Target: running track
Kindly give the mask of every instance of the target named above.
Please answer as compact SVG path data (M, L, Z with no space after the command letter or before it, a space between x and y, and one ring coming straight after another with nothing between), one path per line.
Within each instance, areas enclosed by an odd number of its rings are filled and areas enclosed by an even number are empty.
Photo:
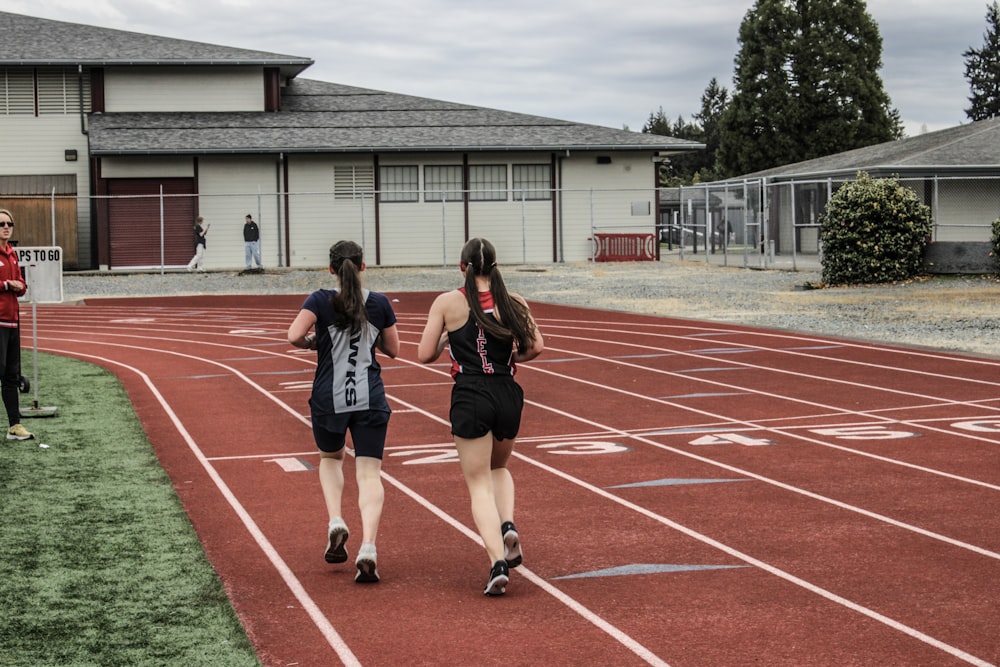
M518 488L518 520L526 563L513 572L506 597L482 596L489 564L475 534L446 419L451 382L445 365L421 366L413 359L431 294L392 294L403 344L399 360L384 360L384 376L394 411L385 463L386 502L379 540L379 585L355 585L353 561L360 538L352 463L347 462L346 520L354 528L348 564L332 567L323 561L326 525L306 407L315 354L289 347L284 333L305 296L108 299L38 308L39 350L76 357L108 368L119 377L265 665L796 665L992 665L1000 661L1000 361L736 326L533 304L548 346L543 356L518 370L528 401L512 471Z

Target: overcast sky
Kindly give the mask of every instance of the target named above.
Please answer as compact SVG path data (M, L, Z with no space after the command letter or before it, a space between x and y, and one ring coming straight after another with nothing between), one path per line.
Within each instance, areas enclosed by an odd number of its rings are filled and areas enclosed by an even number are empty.
M712 77L731 91L738 29L755 0L515 0L488 2L465 0L0 0L0 10L52 19L311 58L316 63L300 76L326 81L606 126L640 131L648 117L662 107L668 117L689 119L699 109L701 96ZM883 37L883 83L910 136L965 123L969 92L962 52L983 46L988 0L868 0L867 6Z

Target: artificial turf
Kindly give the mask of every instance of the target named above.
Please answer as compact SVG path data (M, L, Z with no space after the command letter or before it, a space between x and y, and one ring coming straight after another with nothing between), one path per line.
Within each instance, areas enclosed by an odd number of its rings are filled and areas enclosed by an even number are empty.
M157 460L125 392L115 376L100 367L66 357L38 354L38 382L20 397L22 408L33 408L37 392L38 406L58 408L54 417L25 418L22 423L37 436L32 441L0 440L0 667L155 665L243 667L260 663L222 588L168 479ZM23 364L26 377L34 379L33 353L25 350Z

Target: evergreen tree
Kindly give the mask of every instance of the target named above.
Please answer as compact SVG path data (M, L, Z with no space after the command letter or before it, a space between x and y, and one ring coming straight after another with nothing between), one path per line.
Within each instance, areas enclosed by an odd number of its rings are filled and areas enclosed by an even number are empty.
M728 103L728 90L724 87L720 87L716 79L712 78L701 99L701 110L691 118L695 122L688 122L679 116L673 125L667 118L662 108L650 115L641 132L692 140L706 145L705 150L688 152L671 156L666 169L661 169L661 185L687 185L697 182L716 180L716 155L719 143L719 121Z
M969 81L971 92L969 99L971 106L965 110L968 118L973 121L988 119L1000 115L1000 7L995 0L988 8L986 17L987 21L987 30L984 36L984 46L980 49L970 48L963 53L965 61L965 77Z
M673 186L690 184L703 161L702 151L691 151L670 156L669 160L660 168L660 186ZM689 140L703 143L703 132L701 127L696 124L687 122L680 115L673 124L669 120L661 107L656 113L651 113L643 127L641 132Z
M662 107L655 113L651 112L641 131L642 133L653 134L661 136L672 136L673 128L670 121L666 116Z
M701 125L703 140L706 146L701 159L698 171L701 181L717 180L718 173L717 166L717 157L720 140L720 126L721 118L729 103L728 90L724 87L720 87L717 80L713 77L701 98L701 109L693 118Z
M736 176L900 138L903 129L877 72L881 65L882 38L863 0L757 0L740 27L733 95L720 121L719 166L723 176Z

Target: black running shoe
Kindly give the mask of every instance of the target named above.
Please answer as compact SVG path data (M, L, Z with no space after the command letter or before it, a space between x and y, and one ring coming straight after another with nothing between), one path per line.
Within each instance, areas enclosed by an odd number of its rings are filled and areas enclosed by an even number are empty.
M490 572L490 577L487 583L484 593L487 596L499 596L505 593L507 583L509 582L509 572L508 567L505 561L500 560L495 562Z
M522 553L518 533L513 522L503 522L501 528L505 549L505 560L508 567L512 569L518 567L522 562Z

